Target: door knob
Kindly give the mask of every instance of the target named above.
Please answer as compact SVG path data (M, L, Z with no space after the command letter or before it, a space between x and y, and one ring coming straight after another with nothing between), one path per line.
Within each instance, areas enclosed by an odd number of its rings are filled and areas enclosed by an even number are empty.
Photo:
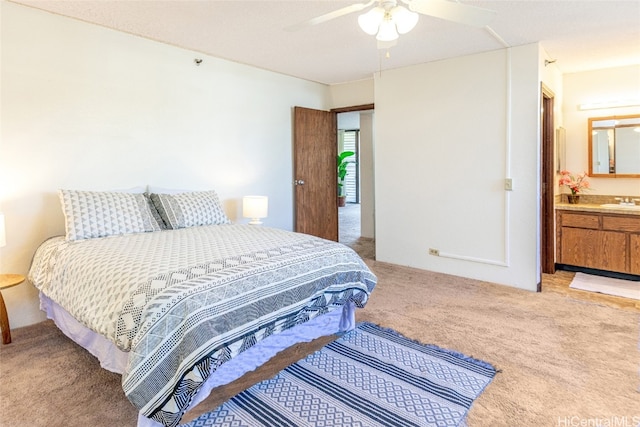
M304 180L294 180L294 184L297 185L304 185L305 181L304 183Z

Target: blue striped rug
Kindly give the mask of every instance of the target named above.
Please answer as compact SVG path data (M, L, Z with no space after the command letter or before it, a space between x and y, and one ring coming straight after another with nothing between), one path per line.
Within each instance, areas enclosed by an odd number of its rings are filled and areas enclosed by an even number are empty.
M228 401L214 411L203 415L189 423L188 427L213 426L255 427L262 426L276 427L335 426L461 426L473 402L490 382L497 370L487 363L430 345L423 345L402 336L396 332L370 323L360 323L356 328L317 352L283 370L275 377L257 384Z

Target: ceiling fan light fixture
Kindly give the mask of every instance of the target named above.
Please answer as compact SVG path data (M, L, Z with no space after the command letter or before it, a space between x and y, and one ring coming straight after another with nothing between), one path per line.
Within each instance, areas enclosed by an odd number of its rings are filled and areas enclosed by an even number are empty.
M358 23L361 29L366 33L370 35L375 35L378 41L387 42L397 40L400 34L405 34L412 30L417 24L419 17L418 13L413 12L402 6L397 6L395 1L390 4L383 4L384 7L380 6L375 7L358 17Z
M417 13L409 11L409 10L402 6L395 6L390 12L392 19L395 23L399 34L405 34L412 30L416 25L420 16Z
M376 35L378 32L380 26L384 19L385 15L385 10L380 7L374 7L374 8L363 14L358 17L358 23L361 29L366 33L370 35Z
M398 39L399 35L396 29L396 25L392 19L384 19L380 25L378 33L376 37L377 40L385 42L392 41Z

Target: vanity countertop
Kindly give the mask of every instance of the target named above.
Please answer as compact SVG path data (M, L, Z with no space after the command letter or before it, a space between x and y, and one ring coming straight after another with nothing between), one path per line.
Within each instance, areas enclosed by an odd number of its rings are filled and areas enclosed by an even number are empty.
M595 204L581 203L577 204L561 203L555 203L555 210L566 210L579 211L590 212L605 213L620 214L635 215L640 216L640 207L626 207L622 206L608 207L604 207L599 204Z

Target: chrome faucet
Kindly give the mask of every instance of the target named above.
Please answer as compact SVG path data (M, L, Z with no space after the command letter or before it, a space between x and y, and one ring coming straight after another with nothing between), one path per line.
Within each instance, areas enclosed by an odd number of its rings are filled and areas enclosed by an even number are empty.
M619 204L623 206L635 206L636 204L636 202L640 201L640 199L631 198L627 197L624 198L620 197L615 197L615 200L619 201Z
M615 201L616 200L618 201L620 205L627 205L628 201L628 197L626 202L623 197L615 197Z

